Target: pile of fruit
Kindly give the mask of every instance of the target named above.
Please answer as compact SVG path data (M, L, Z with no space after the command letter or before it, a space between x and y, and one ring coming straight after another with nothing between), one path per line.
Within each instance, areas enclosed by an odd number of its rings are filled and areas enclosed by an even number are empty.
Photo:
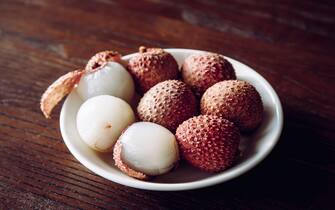
M233 165L239 154L239 146L241 133L246 135L257 128L262 121L263 107L261 97L255 88L247 82L236 79L235 71L230 62L221 55L213 53L204 53L191 55L185 59L180 70L174 57L163 49L140 47L139 53L126 62L122 59L119 53L111 51L100 52L91 58L84 69L70 72L56 80L44 93L41 100L41 110L48 119L52 110L61 100L61 99L75 89L84 102L79 109L76 118L77 130L82 140L90 147L99 152L113 152L114 163L121 171L130 176L140 179L145 179L166 173L176 167L181 158L193 166L208 172L217 172L225 170ZM136 111L129 105L134 102L135 92L142 97L136 104Z

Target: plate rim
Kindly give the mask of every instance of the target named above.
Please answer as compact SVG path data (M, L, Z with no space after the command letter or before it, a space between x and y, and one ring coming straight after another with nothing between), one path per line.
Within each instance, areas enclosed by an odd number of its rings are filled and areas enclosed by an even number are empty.
M139 180L126 180L119 176L102 170L94 164L85 160L85 157L78 152L70 142L70 138L67 134L65 126L65 105L68 100L68 96L62 106L59 119L61 135L65 144L73 156L84 166L94 173L102 177L119 184L140 189L159 191L175 191L196 189L210 186L225 182L241 175L252 169L266 158L271 152L278 142L282 132L284 119L282 107L279 97L274 89L266 79L251 67L239 61L225 55L224 57L246 67L254 72L266 87L270 94L270 96L274 102L275 106L275 115L278 127L275 132L272 143L267 150L263 151L247 160L247 163L243 163L238 167L232 170L228 170L223 173L216 176L194 181L182 183L156 183ZM208 52L208 51L180 48L167 48L163 50L171 53L175 52L194 53ZM138 53L132 53L122 57L122 59L128 59Z

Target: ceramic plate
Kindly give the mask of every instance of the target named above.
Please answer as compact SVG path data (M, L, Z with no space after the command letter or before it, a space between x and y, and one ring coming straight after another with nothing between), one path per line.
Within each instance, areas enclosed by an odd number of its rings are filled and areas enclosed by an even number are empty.
M233 64L238 79L247 81L254 85L260 94L264 105L264 118L260 127L251 136L243 136L240 145L240 149L242 152L242 156L236 164L229 169L219 173L209 173L203 172L185 163L181 163L177 169L165 175L159 176L149 181L143 181L132 178L124 174L116 168L111 154L104 154L96 152L89 148L81 139L76 128L76 115L79 108L83 101L80 99L75 90L68 96L63 105L60 117L60 126L62 136L66 145L77 160L90 170L99 175L111 181L124 185L141 189L167 191L195 189L213 185L227 181L244 173L254 167L268 155L276 144L282 131L283 121L283 115L280 101L276 93L269 83L259 74L254 70L247 66L231 58L225 57ZM187 49L166 49L166 51L172 54L175 58L180 66L186 57L192 54L202 53L203 51ZM127 61L137 54L132 54L122 57Z

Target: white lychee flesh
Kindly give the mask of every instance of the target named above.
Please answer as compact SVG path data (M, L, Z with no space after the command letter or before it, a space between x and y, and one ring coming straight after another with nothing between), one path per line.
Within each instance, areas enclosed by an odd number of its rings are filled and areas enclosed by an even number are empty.
M92 97L100 95L111 95L122 99L128 102L130 102L134 94L134 84L133 80L131 76L128 72L123 66L116 62L108 62L100 67L95 71L91 73L88 73L82 77L77 87L77 91L80 97L84 100L86 100Z
M151 176L158 175L165 173L172 169L175 165L179 158L178 146L175 137L169 130L164 127L154 123L148 122L137 122L128 127L121 136L119 140L121 141L122 146L121 157L123 162L129 167L135 170Z
M134 113L130 106L123 100L113 96L105 95L101 95L89 99L82 104L78 111L76 120L77 122L77 129L82 140L88 145L95 150L102 152L107 152L112 151L114 144L121 134L124 129L135 121Z

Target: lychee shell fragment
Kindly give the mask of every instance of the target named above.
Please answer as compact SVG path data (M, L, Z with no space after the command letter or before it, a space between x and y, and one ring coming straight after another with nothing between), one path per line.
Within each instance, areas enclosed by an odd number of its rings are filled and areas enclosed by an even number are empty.
M74 87L78 84L84 72L83 70L76 70L71 72L70 72L62 76L52 83L43 94L41 98L40 104L40 108L46 118L50 118L51 117L51 113L53 109L65 96L71 92Z

